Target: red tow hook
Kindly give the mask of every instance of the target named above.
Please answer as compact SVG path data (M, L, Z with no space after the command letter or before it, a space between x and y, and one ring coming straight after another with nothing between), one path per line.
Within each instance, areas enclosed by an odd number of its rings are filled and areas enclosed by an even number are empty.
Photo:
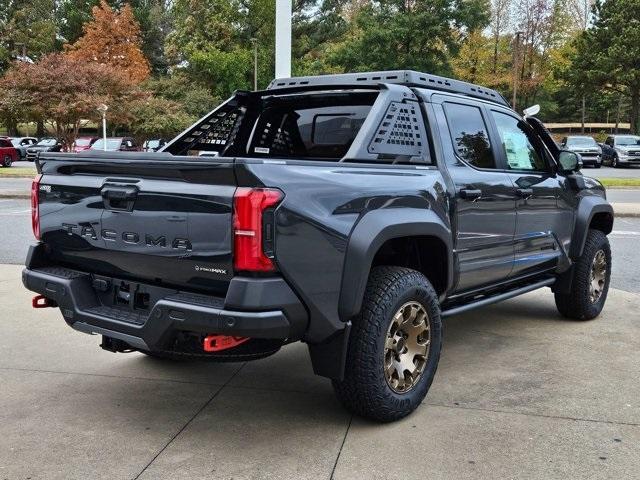
M32 307L37 309L42 308L54 307L54 302L50 300L42 295L37 295L32 298Z
M203 343L203 347L205 352L216 352L228 349L233 348L249 340L249 337L238 337L222 335L209 335L205 337Z

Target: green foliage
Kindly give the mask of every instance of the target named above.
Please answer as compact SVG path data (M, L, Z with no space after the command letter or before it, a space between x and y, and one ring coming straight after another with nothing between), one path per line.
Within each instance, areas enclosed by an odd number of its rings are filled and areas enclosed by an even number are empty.
M183 72L177 72L170 76L163 76L148 81L142 86L154 95L177 103L182 110L189 115L199 118L203 116L217 106L222 99L212 94L209 89L196 83L188 76Z
M405 68L436 73L451 74L450 57L459 50L459 41L465 30L474 30L485 27L489 20L489 9L488 2L484 0L417 0L410 2L403 0L377 0L369 3L357 12L345 39L332 55L333 63L338 64L346 71L401 69Z
M596 18L593 28L586 30L577 41L576 50L571 69L567 73L568 80L575 88L585 91L596 88L620 93L630 99L630 121L633 131L640 134L640 0L610 0L605 2L598 1L594 6L593 12Z
M23 44L28 56L33 59L37 59L51 52L60 47L60 43L56 40L57 27L54 15L54 0L0 0L0 73L9 66L10 55L21 52L22 47L11 50L11 46L17 44Z
M164 98L151 96L132 102L130 105L131 119L129 123L130 130L133 135L141 139L154 137L171 138L196 121L196 117L188 114L181 109L178 103Z

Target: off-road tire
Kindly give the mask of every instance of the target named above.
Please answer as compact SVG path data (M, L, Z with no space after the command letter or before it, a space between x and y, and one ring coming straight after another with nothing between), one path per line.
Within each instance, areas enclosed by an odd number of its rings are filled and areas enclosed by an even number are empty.
M406 268L385 266L374 268L370 274L360 314L353 319L348 348L344 379L340 381L334 380L333 385L337 397L346 408L355 414L381 422L390 422L404 417L417 408L426 396L435 375L439 359L442 341L442 329L438 296L426 277L417 271ZM389 386L384 371L384 360L385 342L390 324L395 313L407 302L416 301L424 308L429 318L430 326L430 345L423 371L411 389L402 393L397 393Z
M12 164L12 160L10 156L9 155L5 155L2 162L2 167L11 167Z
M571 286L571 292L567 294L554 292L555 302L558 310L564 317L576 320L592 320L600 314L606 301L611 277L611 252L608 239L602 231L589 229L582 254L574 264ZM592 264L596 255L601 249L604 253L606 261L606 271L604 285L598 301L591 302L589 290Z

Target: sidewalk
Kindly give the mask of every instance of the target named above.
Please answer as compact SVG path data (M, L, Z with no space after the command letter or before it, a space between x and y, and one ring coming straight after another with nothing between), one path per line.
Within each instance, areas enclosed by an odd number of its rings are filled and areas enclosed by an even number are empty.
M30 199L31 178L0 178L0 199ZM616 217L640 217L640 203L626 202L613 202L612 204Z
M612 289L602 317L588 322L565 321L557 313L549 289L447 319L440 366L428 397L413 415L393 424L377 424L351 416L335 401L329 381L313 375L305 344L291 344L272 357L242 364L161 361L138 353L114 354L99 349L100 338L78 333L66 325L57 309L34 310L20 279L21 266L0 265L0 386L0 478L64 478L121 479L232 478L239 480L288 479L469 479L523 478L614 479L636 478L640 467L640 329L637 319L638 295Z

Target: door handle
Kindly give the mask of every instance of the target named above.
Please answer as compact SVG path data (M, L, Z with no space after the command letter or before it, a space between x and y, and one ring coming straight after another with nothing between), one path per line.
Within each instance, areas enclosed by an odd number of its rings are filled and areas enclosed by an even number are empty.
M106 184L101 191L101 195L103 199L104 208L108 210L125 211L133 211L133 206L138 194L138 188L133 185L112 185Z
M459 193L461 198L469 200L478 200L482 195L482 191L478 189L461 189Z
M522 198L527 199L533 195L533 189L531 188L517 188L516 191L517 195Z

